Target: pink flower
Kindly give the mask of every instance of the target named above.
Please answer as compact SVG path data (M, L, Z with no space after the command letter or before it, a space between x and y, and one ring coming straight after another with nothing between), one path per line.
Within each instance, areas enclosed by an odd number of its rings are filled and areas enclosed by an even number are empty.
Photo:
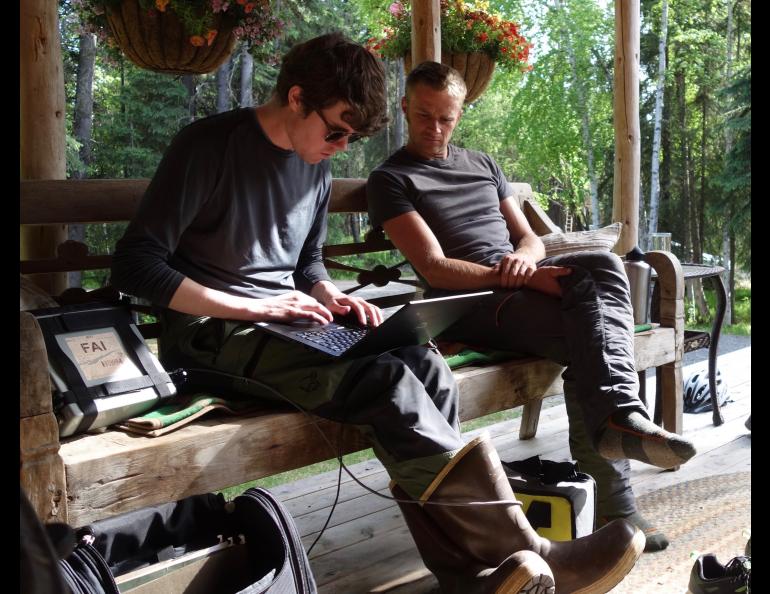
M404 8L402 4L398 2L393 2L389 7L389 11L393 16L398 17L402 16L404 12Z

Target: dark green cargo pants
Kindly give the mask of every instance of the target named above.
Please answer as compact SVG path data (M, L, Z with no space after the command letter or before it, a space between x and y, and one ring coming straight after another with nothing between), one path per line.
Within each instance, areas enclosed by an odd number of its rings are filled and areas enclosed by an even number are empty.
M414 498L418 498L445 464L463 445L459 430L458 391L451 372L441 356L424 347L403 347L381 355L349 360L340 360L272 336L250 323L182 314L167 309L161 316L162 332L159 342L160 359L166 368L206 368L255 379L283 395L286 399L323 418L355 425L371 439L375 453L394 480ZM276 394L265 392L260 397L276 399Z

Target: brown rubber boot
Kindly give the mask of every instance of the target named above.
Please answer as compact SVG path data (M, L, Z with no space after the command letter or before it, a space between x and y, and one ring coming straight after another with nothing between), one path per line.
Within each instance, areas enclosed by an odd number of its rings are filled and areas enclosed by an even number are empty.
M632 569L643 550L645 543L644 533L623 519L614 520L589 536L566 542L554 542L539 536L529 523L511 488L497 453L485 434L465 446L447 465L423 494L420 500L427 515L466 552L488 567L497 567L514 552L528 550L539 554L552 569L558 594L603 594L613 588ZM511 501L510 504L472 506L434 505L443 501L448 503L471 502Z
M520 551L511 555L496 567L486 566L462 551L425 512L417 502L408 503L412 498L396 484L391 482L390 488L393 495L399 502L400 508L426 567L437 577L442 594L554 594L554 582L551 570L542 558L532 551Z

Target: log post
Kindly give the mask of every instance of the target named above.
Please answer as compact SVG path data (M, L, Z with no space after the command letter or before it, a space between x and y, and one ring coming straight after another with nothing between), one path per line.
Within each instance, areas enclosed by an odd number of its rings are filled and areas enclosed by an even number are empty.
M57 2L53 0L20 0L20 162L22 179L66 179L65 139L65 105L62 56L58 25ZM21 227L21 254L23 259L35 259L55 256L57 246L67 239L67 225ZM57 295L66 288L66 273L36 275L31 279L50 294Z
M639 86L640 18L640 0L615 0L615 36L614 107L615 148L613 199L613 221L620 221L623 225L621 236L613 251L621 255L628 253L638 242L640 163Z
M441 62L441 38L440 5L439 0L419 0L412 3L412 29L411 34L412 56L412 64L416 66L422 62L427 61Z
M59 453L60 446L58 425L53 411L46 350L41 329L35 317L23 310L20 314L20 376L23 380L20 384L20 483L38 516L44 522L68 522L64 464Z

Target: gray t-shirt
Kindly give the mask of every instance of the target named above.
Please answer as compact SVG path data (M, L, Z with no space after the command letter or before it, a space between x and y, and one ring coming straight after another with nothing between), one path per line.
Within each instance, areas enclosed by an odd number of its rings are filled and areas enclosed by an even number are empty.
M326 232L326 212L330 196L331 176L328 161L310 166L294 152L274 146L262 131L253 108L230 111L197 121L179 131L165 154L123 238L117 243L112 266L112 282L118 289L166 307L185 276L204 286L232 294L256 298L275 296L297 288L307 291L316 281L329 279L322 262L321 251Z
M397 151L369 175L367 186L367 199L371 224L380 227L385 221L408 212L415 211L422 216L437 238L446 257L468 261L489 266L496 264L504 255L513 251L508 228L500 209L500 201L512 195L512 189L496 162L486 154L450 145L446 159L421 160L413 156L403 148Z

